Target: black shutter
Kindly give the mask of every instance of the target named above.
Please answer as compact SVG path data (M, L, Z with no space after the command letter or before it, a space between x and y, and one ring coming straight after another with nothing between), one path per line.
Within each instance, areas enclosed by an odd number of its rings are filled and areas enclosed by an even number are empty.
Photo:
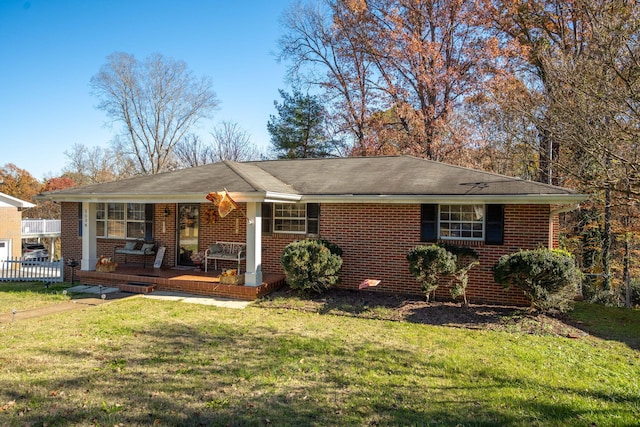
M145 239L147 242L151 242L154 240L153 231L154 218L155 206L154 204L145 204Z
M262 202L262 234L268 234L272 233L273 219L272 211L273 211L272 207L272 203Z
M77 202L78 212L78 236L81 237L83 236L83 213L82 204L80 201L78 204Z
M307 218L307 234L314 235L319 235L319 227L320 205L317 203L307 203L306 209L307 213L306 212Z
M485 243L488 245L502 245L504 241L504 205L500 204L493 204L491 205L486 205L486 231Z
M437 204L421 204L421 241L428 242L433 242L437 241Z

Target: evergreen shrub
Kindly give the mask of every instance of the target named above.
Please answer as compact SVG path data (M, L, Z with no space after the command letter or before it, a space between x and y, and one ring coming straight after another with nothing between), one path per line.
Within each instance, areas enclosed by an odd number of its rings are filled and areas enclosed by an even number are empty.
M337 283L339 279L338 274L342 266L341 250L337 245L321 240L308 240L295 241L286 246L281 256L281 263L286 275L286 281L291 288L303 291L324 292Z
M552 312L556 311L565 312L571 308L571 304L576 297L582 277L582 273L577 266L575 260L571 254L562 250L552 250L544 249L528 250L502 256L493 268L494 278L497 283L501 284L507 289L512 286L519 286L530 300L533 307L545 312Z

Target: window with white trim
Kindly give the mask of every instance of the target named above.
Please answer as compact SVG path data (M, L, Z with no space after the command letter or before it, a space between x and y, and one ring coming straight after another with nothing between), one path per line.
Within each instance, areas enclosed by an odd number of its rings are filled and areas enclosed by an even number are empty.
M96 206L96 236L101 237L125 239L123 238L151 240L153 236L152 230L153 220L153 205L141 203L98 203Z
M262 217L263 223L262 230L264 234L275 233L319 235L319 225L320 205L316 203L263 203L262 208Z
M461 205L450 204L446 205L439 205L439 235L442 240L484 240L484 229L485 209L485 205Z
M448 204L444 205L430 204L421 204L420 209L421 216L420 229L420 237L422 242L436 242L440 240L458 240L483 241L488 245L504 245L504 237L505 207L501 204L471 205Z

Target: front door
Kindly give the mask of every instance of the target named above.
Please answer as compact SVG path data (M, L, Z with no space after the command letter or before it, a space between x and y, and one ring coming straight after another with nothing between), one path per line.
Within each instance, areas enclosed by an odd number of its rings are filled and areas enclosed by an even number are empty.
M178 234L177 238L178 246L178 265L194 265L191 256L198 251L199 219L199 204L178 204Z

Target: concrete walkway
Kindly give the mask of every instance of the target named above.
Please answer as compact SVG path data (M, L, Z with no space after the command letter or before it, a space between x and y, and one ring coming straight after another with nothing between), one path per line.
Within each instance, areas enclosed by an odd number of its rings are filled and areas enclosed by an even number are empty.
M164 300L206 305L210 305L229 308L242 309L246 308L252 301L246 301L230 299L218 297L203 296L171 292L155 291L151 293L142 295L143 298Z
M216 306L230 308L243 309L247 307L251 302L218 297L204 296L173 292L157 291L147 294L141 294L142 298L155 299L169 301L176 301L188 303ZM104 294L109 294L119 292L119 288L114 288L95 286L80 285L68 289L68 291L77 293Z

